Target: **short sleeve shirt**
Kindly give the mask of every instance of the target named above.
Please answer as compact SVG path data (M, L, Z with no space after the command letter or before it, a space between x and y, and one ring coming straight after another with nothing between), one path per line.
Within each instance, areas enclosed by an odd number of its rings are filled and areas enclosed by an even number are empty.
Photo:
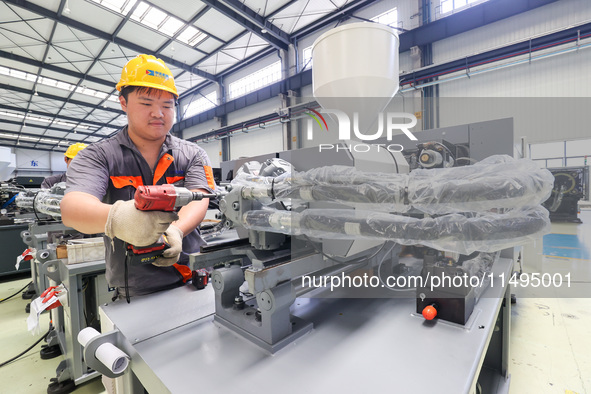
M75 191L91 194L103 202L111 204L118 200L133 200L137 186L146 185L172 184L192 190L197 189L213 192L215 185L209 159L204 150L195 144L168 134L161 148L160 158L155 169L151 169L131 140L125 127L113 137L90 145L79 153L69 166L67 172L66 194ZM149 264L128 267L128 286L130 295L139 295L177 286L182 284L182 275L173 267L157 267ZM125 245L123 241L104 236L106 252L106 277L110 286L124 289ZM187 253L195 253L204 242L196 230L183 238L183 251L180 262L188 262Z

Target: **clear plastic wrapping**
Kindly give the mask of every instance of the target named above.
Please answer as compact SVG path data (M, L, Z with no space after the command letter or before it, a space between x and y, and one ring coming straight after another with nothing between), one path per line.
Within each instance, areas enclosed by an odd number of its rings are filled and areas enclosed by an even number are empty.
M492 267L495 261L497 261L498 256L498 252L496 253L478 253L477 255L462 262L462 267L469 277L476 277L481 285L474 288L475 296L476 300L478 300L483 292L488 286L490 282L490 277L488 274L492 271Z
M35 198L34 203L35 211L46 214L57 218L61 218L61 214L60 205L63 195L54 194L49 191L41 190L43 191L38 192Z
M464 254L470 254L476 251L493 252L532 241L551 231L548 211L540 206L501 213L452 214L431 218L418 219L410 217L371 211L336 209L329 210L309 209L302 212L292 212L267 209L263 210L250 211L244 214L243 225L250 229L296 235L304 234L316 238L343 239L376 239L389 240L405 245L422 244L436 249Z
M15 201L17 207L27 210L33 210L34 201L37 190L33 191L27 191L21 192L16 196Z
M303 201L332 201L358 208L389 212L406 212L413 208L428 214L441 214L457 212L471 212L486 211L497 208L512 209L538 205L549 197L553 186L554 178L548 170L538 168L534 162L526 159L515 159L505 155L495 155L487 158L471 166L436 169L419 169L406 174L369 173L359 171L351 167L335 166L317 168L306 172L295 173L290 177L274 182L271 194L278 199L293 199Z

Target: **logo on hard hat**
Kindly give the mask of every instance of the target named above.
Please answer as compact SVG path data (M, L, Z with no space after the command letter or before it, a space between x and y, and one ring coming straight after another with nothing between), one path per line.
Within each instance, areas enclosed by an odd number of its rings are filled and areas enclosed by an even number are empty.
M146 69L146 74L150 75L151 76L155 76L165 78L163 79L167 80L172 77L171 76L165 73L160 72L153 70Z

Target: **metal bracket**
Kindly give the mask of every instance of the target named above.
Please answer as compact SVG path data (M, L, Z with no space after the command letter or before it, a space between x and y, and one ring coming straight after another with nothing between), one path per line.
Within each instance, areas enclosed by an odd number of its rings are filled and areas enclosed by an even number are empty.
M61 282L59 267L60 260L50 260L40 264L40 268L41 274L48 277L59 285Z
M84 348L83 352L83 356L87 366L104 375L110 378L115 378L123 375L125 371L118 374L115 374L96 358L95 354L98 347L106 343L110 343L114 345L121 342L119 337L121 335L119 330L114 330L91 339L90 339Z

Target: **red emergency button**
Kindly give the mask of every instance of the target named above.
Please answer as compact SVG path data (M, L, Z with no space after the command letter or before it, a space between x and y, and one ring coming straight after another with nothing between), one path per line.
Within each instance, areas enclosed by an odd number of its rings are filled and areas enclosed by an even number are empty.
M424 308L422 312L423 317L427 320L433 320L437 315L437 310L433 305L429 305Z

